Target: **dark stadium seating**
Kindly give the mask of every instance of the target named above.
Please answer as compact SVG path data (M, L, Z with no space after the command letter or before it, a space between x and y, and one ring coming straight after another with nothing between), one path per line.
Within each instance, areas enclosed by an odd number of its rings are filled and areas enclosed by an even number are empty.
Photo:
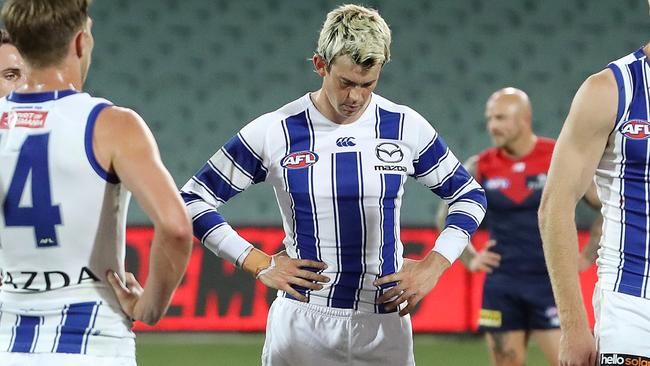
M122 105L136 108L149 123L159 143L163 157L178 184L183 184L206 159L247 121L319 87L320 81L308 61L315 47L318 31L327 11L339 3L334 1L246 0L113 0L95 2L93 6L97 44L88 90ZM415 1L374 0L363 3L378 8L393 29L393 61L385 67L377 92L393 100L411 106L427 118L441 133L461 160L488 146L489 142L484 130L483 113L485 99L496 89L508 85L516 86L528 92L533 102L536 129L542 135L555 137L569 108L572 96L586 76L643 44L647 39L650 19L645 0L600 1L578 0L511 0ZM256 187L223 209L232 223L278 225L280 221L272 190L268 187ZM425 190L410 182L404 204L403 223L407 225L431 225L438 199L419 200ZM128 220L132 224L147 224L147 219L139 209L132 210Z

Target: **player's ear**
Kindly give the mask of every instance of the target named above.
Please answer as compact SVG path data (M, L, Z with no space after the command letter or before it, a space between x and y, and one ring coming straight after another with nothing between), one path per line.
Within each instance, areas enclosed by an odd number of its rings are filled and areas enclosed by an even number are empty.
M86 47L84 36L84 31L80 31L75 34L75 35L73 39L73 43L75 50L75 55L79 58L80 58L87 52Z
M323 77L327 74L327 63L323 57L315 53L312 59L314 67L315 72L319 74L322 78Z

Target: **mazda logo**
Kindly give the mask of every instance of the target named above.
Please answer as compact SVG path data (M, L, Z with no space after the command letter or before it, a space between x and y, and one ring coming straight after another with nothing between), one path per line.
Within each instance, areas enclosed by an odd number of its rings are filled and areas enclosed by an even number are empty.
M403 161L404 154L398 145L394 143L384 142L386 143L380 143L376 148L376 155L378 159L384 162L389 163L397 163Z

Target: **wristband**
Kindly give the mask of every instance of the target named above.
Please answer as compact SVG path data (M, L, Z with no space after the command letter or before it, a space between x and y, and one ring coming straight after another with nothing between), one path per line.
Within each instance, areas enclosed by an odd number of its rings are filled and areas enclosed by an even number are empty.
M275 259L272 255L270 264L268 267L262 268L258 268L256 271L255 278L258 279L263 275L275 268Z

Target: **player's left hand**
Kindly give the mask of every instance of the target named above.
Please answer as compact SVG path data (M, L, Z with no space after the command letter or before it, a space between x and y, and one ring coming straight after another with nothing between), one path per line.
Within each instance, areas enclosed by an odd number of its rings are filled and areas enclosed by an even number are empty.
M404 316L412 311L421 299L429 293L435 286L440 276L450 265L449 261L438 253L432 251L428 256L421 260L404 259L403 267L399 272L377 279L374 283L375 286L379 286L393 282L397 284L384 293L377 299L376 303L380 304L384 304L387 311L391 311L397 308L401 304L406 302L407 304L404 308L400 310L399 315Z

